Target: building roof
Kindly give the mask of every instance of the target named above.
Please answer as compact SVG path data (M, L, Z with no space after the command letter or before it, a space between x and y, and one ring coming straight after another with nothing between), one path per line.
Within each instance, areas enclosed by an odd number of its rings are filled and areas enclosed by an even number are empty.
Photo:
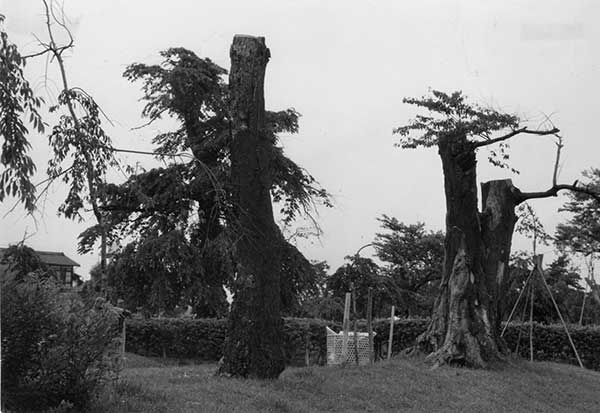
M68 257L62 252L43 251L39 251L35 250L35 252L43 263L47 265L68 266L75 266L79 267L81 265L76 262ZM0 257L5 249L6 248L0 248Z
M62 252L40 251L35 251L39 257L42 262L48 265L71 266L75 266L79 267L81 265L76 262L68 257Z

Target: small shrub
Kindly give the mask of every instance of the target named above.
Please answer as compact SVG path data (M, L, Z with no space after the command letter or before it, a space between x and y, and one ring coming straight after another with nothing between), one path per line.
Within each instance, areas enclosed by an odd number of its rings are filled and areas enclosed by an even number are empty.
M116 367L108 359L108 350L117 348L115 316L106 307L86 308L74 293L61 293L53 280L31 275L20 281L3 281L1 303L2 345L2 406L11 410L40 410L52 408L65 409L70 405L80 411L85 409L97 388L107 376L108 371Z

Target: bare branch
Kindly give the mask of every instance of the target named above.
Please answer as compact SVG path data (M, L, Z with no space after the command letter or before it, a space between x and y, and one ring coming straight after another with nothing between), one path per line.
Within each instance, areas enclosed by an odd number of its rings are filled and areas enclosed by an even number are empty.
M151 124L158 119L159 119L162 114L168 110L165 108L155 115L151 117L149 121L141 125L134 127L130 128L131 131L136 130L138 130L150 125Z
M560 156L561 150L563 146L562 140L562 136L555 134L555 135L558 139L556 143L557 147L556 156L553 174L553 178L552 183L553 187L557 185L557 177L559 165Z
M481 147L489 145L509 139L519 134L546 135L554 135L558 133L559 129L555 127L549 130L531 130L526 127L521 127L523 128L516 129L509 133L505 135L492 139L484 141L477 142L472 145L476 148Z
M554 185L549 189L545 191L535 192L527 192L527 193L519 191L516 195L518 204L530 199L535 199L553 197L557 196L558 192L562 190L568 190L589 195L597 201L600 202L600 193L594 191L590 189L585 187L577 186L578 182L577 180L572 184L560 184Z
M27 55L22 56L24 60L25 59L26 59L39 56L52 52L52 50L48 48L46 48L38 52Z

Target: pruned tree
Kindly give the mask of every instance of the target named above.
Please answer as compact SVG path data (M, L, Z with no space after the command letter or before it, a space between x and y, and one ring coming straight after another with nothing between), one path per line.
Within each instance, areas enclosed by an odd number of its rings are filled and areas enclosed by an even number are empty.
M235 35L230 52L232 63L229 83L230 89L233 138L231 145L231 170L234 206L241 234L235 246L238 266L234 288L234 298L230 314L229 333L224 345L224 355L219 373L233 376L267 378L277 378L285 367L285 356L283 350L283 321L280 314L281 236L274 219L270 192L274 177L272 168L273 156L273 142L265 132L266 126L264 102L264 81L266 66L271 55L263 38Z
M543 130L533 130L523 125L517 116L469 103L460 91L449 94L433 90L430 96L419 98L406 98L403 102L428 110L428 115L418 115L406 125L393 130L402 137L398 145L404 148L437 147L442 162L446 203L446 230L444 246L445 252L440 292L436 300L428 330L418 339L418 347L429 353L428 359L435 364L455 363L484 368L489 362L500 359L505 346L500 337L500 325L505 308L505 297L508 284L508 265L513 232L516 221L515 207L526 200L556 196L560 190L570 190L597 195L590 189L573 184L557 184L557 175L562 139L557 128L553 127ZM496 144L498 149L490 149L488 160L493 164L502 168L509 168L508 140L520 135L552 136L556 139L557 153L551 187L545 191L525 193L515 187L510 179L482 183L482 210L478 209L476 168L478 151Z

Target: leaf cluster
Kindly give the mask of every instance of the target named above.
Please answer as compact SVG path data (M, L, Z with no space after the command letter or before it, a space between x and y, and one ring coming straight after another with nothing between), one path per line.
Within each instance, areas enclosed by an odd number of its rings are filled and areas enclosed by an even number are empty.
M419 98L404 98L403 102L426 110L428 114L418 114L407 124L396 128L392 131L400 136L400 141L395 145L404 148L432 147L438 145L440 139L446 139L465 138L474 145L490 142L493 138L493 132L506 131L515 131L519 126L520 120L516 115L503 113L492 108L468 102L466 96L460 91L456 91L450 94L436 90L431 90L430 95ZM492 164L501 168L509 168L509 145L503 141L496 150L490 150L488 159Z
M33 161L28 153L31 148L31 144L27 138L29 131L26 125L28 122L39 134L44 132L44 124L38 110L43 101L40 97L35 96L30 84L25 78L23 73L26 62L15 45L9 42L7 33L3 30L2 19L0 19L0 135L3 139L0 161L4 168L0 175L0 202L8 196L18 197L27 210L31 212L35 209L36 189L31 179L36 169Z
M47 172L50 180L61 178L63 182L69 185L69 191L65 200L59 208L59 212L70 219L83 219L81 212L87 204L91 203L92 199L97 200L101 197L96 191L103 185L105 174L109 168L117 165L110 139L105 133L101 125L100 110L96 102L87 93L79 89L69 89L61 92L58 98L58 104L49 108L52 112L63 108L66 112L61 115L58 122L52 129L49 140L53 155L48 164ZM81 111L82 115L75 115L70 111L70 107L75 107ZM64 163L71 164L65 167Z
M534 210L527 202L522 202L517 208L516 214L519 219L515 228L516 232L521 234L530 239L533 239L534 245L538 242L544 245L548 245L553 240L552 236L547 233Z
M565 223L558 224L556 229L555 238L557 247L564 251L569 251L587 256L600 253L600 202L586 193L569 191L568 194L569 199L560 210L573 214ZM586 182L584 185L595 192L600 193L600 169L596 168L591 168L582 172Z

